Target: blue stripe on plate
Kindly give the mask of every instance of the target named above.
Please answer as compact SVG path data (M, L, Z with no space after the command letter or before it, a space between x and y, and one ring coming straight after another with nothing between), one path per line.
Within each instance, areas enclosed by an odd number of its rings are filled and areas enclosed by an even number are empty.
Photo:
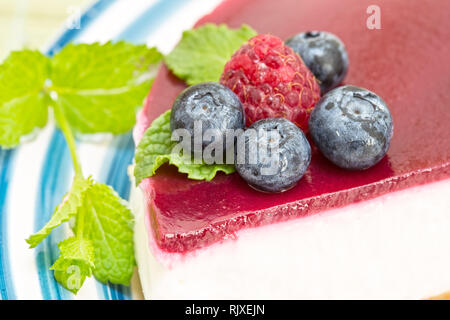
M12 170L12 164L14 156L14 150L4 150L0 148L0 296L2 300L12 299L16 298L14 287L12 280L9 263L9 253L7 241L8 234L7 223L7 192Z
M69 156L69 152L63 136L59 130L55 130L50 141L46 154L40 180L40 189L38 195L35 223L35 231L39 230L48 220L51 216L55 207L60 203L63 195L62 190L67 190L67 184L71 161ZM70 293L57 283L53 276L53 272L49 269L53 262L57 259L59 252L56 243L53 239L62 239L62 234L57 234L54 232L44 241L40 251L36 254L36 262L42 295L44 299L71 299ZM99 0L86 10L80 19L80 24L83 29L67 29L46 53L51 56L68 43L75 40L90 23L117 0Z
M71 168L70 155L64 136L60 130L55 129L49 144L50 146L45 156L43 169L41 173L41 180L37 198L35 222L35 231L41 229L50 218L55 208L61 201L68 188L69 180L69 176L72 172ZM50 300L71 299L71 293L66 290L54 279L53 272L49 269L59 255L59 251L57 247L58 241L64 237L64 230L61 228L57 228L36 248L36 263L41 290L43 299Z
M176 9L181 9L185 5L191 1L188 0L159 0L155 5L150 8L142 15L137 19L125 30L118 36L118 39L125 40L136 43L145 43L145 41L151 33L157 30L158 25L162 23L169 15L173 14Z
M128 133L123 135L116 137L108 151L104 161L104 165L100 177L103 182L113 187L123 199L129 199L130 182L127 173L128 166L132 163L134 155L134 144L131 133ZM126 28L115 40L124 40L136 43L145 43L147 38L158 29L159 24L191 1L185 0L160 0L152 6L147 9L143 14ZM101 285L101 288L106 299L120 300L132 298L130 288L126 286L109 284L109 286Z

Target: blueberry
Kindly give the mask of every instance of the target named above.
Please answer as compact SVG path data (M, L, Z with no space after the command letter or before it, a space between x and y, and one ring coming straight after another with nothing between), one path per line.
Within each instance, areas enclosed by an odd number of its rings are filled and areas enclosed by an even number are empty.
M236 170L245 181L252 187L258 190L268 192L281 192L292 188L303 176L311 160L311 148L303 132L294 124L287 119L279 118L267 118L254 123L238 138L237 155L235 159Z
M353 86L343 86L330 91L319 100L311 114L309 121L309 129L312 139L323 155L339 167L352 170L361 170L369 168L381 160L388 150L393 133L393 121L389 110L385 102L378 96L372 92L365 89Z
M195 146L194 140L201 142L201 151L204 151L207 146L213 143L215 144L219 143L223 150L223 154L234 145L234 141L227 141L226 136L226 130L245 129L245 119L243 107L239 99L234 92L225 86L215 82L207 82L191 86L180 93L173 104L170 122L171 130L186 129L189 134L190 140L188 140L189 145L185 144L184 147L190 148L191 152L199 152ZM215 136L206 136L207 131ZM201 123L201 131L198 129Z
M347 53L343 42L336 36L327 32L311 31L298 34L290 38L286 41L286 45L292 48L296 53L300 55L306 65L320 82L321 93L323 94L340 84L347 72L349 62Z

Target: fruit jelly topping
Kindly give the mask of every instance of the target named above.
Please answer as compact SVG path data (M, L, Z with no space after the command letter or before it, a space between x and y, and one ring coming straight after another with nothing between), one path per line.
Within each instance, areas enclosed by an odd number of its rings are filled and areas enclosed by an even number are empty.
M345 44L349 55L350 67L344 83L369 89L383 98L389 107L394 121L395 132L387 155L375 166L363 171L348 171L337 167L324 158L313 144L311 164L303 177L295 187L281 194L266 194L253 190L236 174L218 176L210 182L189 180L170 166L162 167L156 175L143 183L155 240L161 249L168 252L188 252L234 236L236 232L244 228L283 221L346 205L412 186L450 178L450 114L448 107L450 103L450 70L448 33L450 22L446 14L450 9L450 2L416 2L412 6L409 0L378 0L377 4L381 10L381 30L369 30L366 26L366 8L374 2L367 0L348 0L344 3L333 0L304 0L300 1L282 0L229 0L220 5L214 12L200 20L198 24L209 22L226 23L231 27L238 27L245 22L261 33L270 33L284 39L306 30L325 30L336 34ZM142 111L135 131L137 138L149 123L172 105L176 97L186 86L163 67L156 78L145 107Z

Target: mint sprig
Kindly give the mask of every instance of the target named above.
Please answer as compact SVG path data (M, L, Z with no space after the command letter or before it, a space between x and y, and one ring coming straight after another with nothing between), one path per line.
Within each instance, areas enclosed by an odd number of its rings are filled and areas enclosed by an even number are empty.
M224 25L205 24L207 25L183 32L182 39L172 52L165 57L165 61L170 70L177 76L185 81L190 85L208 81L219 81L225 65L235 51L239 49L242 44L258 33L250 27L245 25L238 29L231 29Z
M147 129L137 147L135 157L136 163L134 173L137 185L145 178L153 176L158 168L166 162L177 167L179 172L187 174L190 179L211 181L219 170L227 174L233 173L235 169L233 165L225 164L196 164L192 162L189 155L187 159L184 155L177 153L172 153L177 142L171 140L170 118L171 110L168 110L153 121L149 128Z
M69 44L51 59L36 51L26 50L12 53L0 67L0 146L6 148L16 147L23 137L46 125L48 117L48 109L52 110L57 124L65 136L71 155L75 173L71 189L56 208L49 222L39 231L26 240L32 249L50 234L53 229L74 218L74 236L59 242L60 256L51 267L57 280L66 288L75 293L80 289L85 279L93 274L99 281L129 285L135 264L133 242L133 216L126 203L108 186L84 177L76 151L75 134L107 132L112 133L122 133L131 129L135 122L136 109L140 106L152 83L154 71L152 67L160 62L162 55L154 48L122 42L102 44Z

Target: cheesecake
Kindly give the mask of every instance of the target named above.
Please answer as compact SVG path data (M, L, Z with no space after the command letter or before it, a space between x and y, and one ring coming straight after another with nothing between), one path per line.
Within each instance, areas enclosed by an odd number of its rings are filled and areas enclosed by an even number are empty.
M198 21L196 26L208 23L224 23L231 27L248 24L261 33L270 33L285 39L299 32L310 30L324 30L336 34L346 45L351 66L343 84L355 84L380 94L389 106L394 121L395 133L388 153L378 164L364 171L347 171L330 163L313 145L311 163L304 176L294 188L278 194L262 193L249 187L238 174L219 174L211 181L189 180L173 166L163 165L152 178L144 179L136 188L133 180L130 201L135 217L135 250L144 296L149 299L418 299L436 296L450 290L450 162L450 67L448 38L450 23L445 14L450 10L450 4L445 2L379 1L381 29L368 29L366 9L373 3L363 0L334 1L294 0L226 0L212 12ZM157 75L144 107L140 112L134 132L136 144L153 120L171 107L176 97L187 86L163 65Z

